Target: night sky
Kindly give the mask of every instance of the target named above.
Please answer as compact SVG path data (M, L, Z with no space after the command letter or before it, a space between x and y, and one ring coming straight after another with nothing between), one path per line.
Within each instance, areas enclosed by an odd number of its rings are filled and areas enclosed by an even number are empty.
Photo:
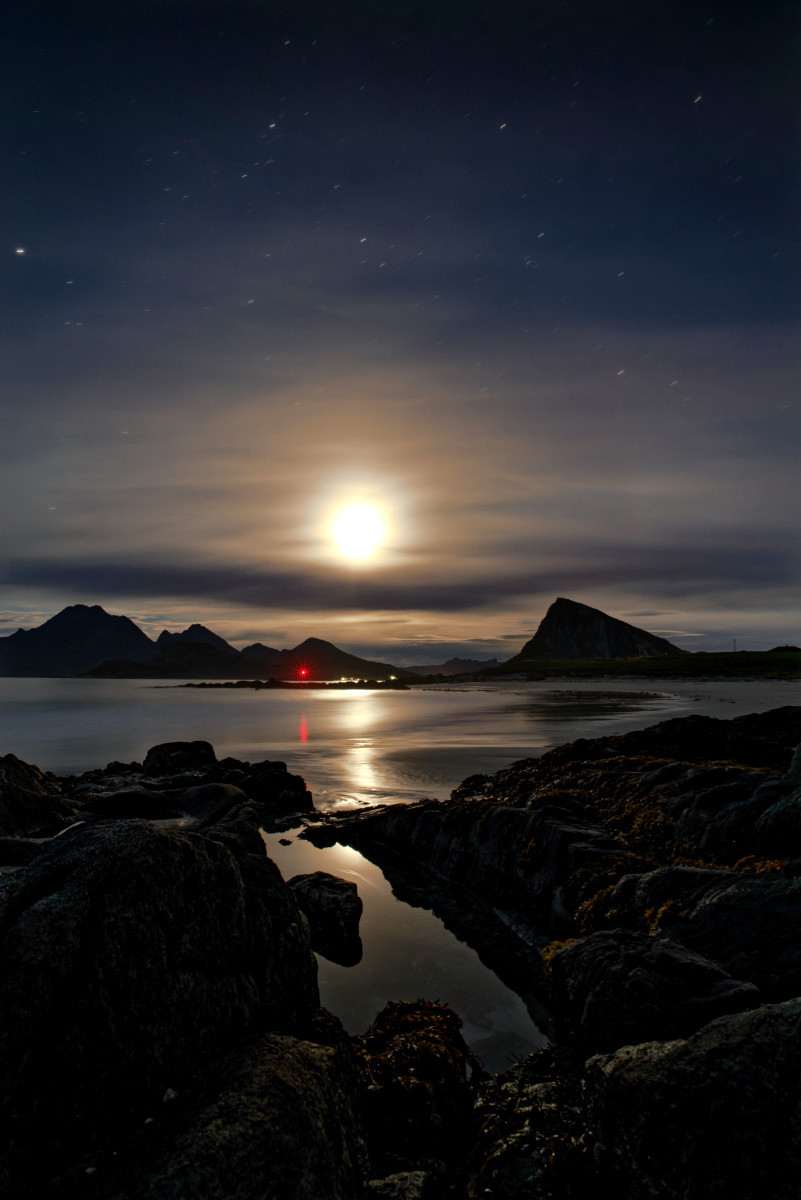
M460 0L269 3L265 0L33 3L2 18L2 545L0 634L38 624L68 603L99 603L155 632L201 621L235 642L289 646L312 634L399 663L516 653L557 595L587 603L694 649L758 649L801 638L799 618L799 17L794 3ZM330 536L335 512L351 502L376 506L386 537L373 557L345 560Z

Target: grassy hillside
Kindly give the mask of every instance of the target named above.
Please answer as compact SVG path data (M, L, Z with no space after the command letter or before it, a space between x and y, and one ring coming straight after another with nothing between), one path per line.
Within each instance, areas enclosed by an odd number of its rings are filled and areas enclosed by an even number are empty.
M751 652L747 651L712 653L707 652L632 659L603 660L577 659L518 661L478 672L473 677L490 679L523 674L535 679L546 679L564 676L575 678L597 678L601 676L633 676L645 678L675 678L704 677L801 679L801 650L778 650L770 652Z

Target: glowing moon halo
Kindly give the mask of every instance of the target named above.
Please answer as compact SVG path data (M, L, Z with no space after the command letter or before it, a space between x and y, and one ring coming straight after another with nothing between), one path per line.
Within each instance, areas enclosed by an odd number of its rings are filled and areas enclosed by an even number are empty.
M341 510L336 517L332 526L332 535L342 554L351 559L360 560L369 557L384 538L384 525L377 508L367 504L353 504Z

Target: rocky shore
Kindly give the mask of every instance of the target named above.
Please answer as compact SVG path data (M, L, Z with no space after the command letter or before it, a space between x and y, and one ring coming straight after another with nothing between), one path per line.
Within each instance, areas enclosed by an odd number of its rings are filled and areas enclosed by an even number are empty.
M208 742L164 743L138 763L113 763L79 777L57 778L8 754L0 762L0 931L5 969L0 987L2 1191L9 1196L85 1196L92 1199L329 1200L550 1197L587 1200L605 1186L628 1198L795 1198L801 1182L801 737L801 707L726 720L686 717L626 735L575 742L491 776L471 776L446 801L394 806L325 818L315 812L304 781L281 764L218 760ZM360 901L352 887L319 872L284 882L257 831L291 816L313 841L350 843L381 867L398 892L430 906L518 992L541 997L554 1016L553 1044L500 1076L487 1076L464 1047L455 1013L431 1001L389 1004L365 1035L353 1038L319 1004L313 947L344 963L357 960Z

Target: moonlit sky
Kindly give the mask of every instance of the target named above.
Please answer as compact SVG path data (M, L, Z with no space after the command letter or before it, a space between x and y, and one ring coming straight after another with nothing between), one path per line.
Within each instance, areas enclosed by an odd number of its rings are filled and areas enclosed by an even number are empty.
M801 638L799 623L798 142L799 17L796 3L456 0L275 3L259 0L42 3L2 16L3 394L0 634L38 624L69 603L97 603L135 618L150 634L200 621L235 642L290 646L311 635L402 664L464 654L507 657L518 650L558 594L586 602L692 649L761 649ZM337 510L353 503L377 506L387 535L375 554L356 562L341 556L330 532Z

